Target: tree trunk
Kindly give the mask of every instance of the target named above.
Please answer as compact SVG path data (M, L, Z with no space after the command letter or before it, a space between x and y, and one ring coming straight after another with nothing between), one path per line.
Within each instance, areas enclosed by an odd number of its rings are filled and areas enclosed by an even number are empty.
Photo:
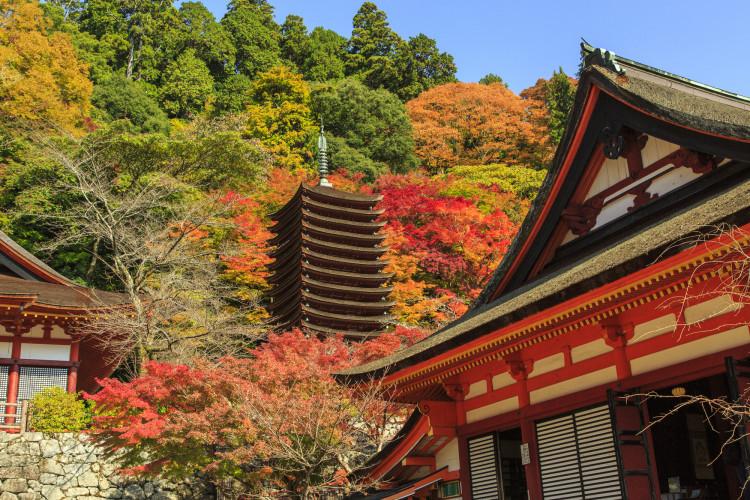
M132 75L134 63L134 41L131 36L129 39L129 45L130 45L129 49L128 62L126 70L126 79L132 79Z
M91 259L85 275L87 281L90 282L91 279L95 270L98 259L98 252L101 241L101 239L97 238L93 246Z

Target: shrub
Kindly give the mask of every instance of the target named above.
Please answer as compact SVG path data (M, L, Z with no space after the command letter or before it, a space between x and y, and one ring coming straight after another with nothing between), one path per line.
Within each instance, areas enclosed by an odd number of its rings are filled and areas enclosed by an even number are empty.
M79 431L85 429L90 424L91 418L86 402L78 398L77 394L69 393L58 386L44 389L33 397L30 403L29 426L31 430L39 432L58 432Z

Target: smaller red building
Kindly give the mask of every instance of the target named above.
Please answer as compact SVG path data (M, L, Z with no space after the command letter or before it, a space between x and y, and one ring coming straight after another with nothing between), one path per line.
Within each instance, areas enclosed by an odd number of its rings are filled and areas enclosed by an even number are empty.
M507 255L471 312L426 339L396 354L340 374L342 381L361 384L380 378L400 402L413 403L417 409L398 437L372 461L369 476L385 486L374 498L443 498L525 500L613 499L652 500L737 498L750 468L750 447L745 436L722 448L733 429L718 415L704 415L699 408L684 408L664 422L648 427L653 418L675 406L671 396L685 394L736 400L747 390L750 373L750 310L747 285L750 256L750 99L714 88L584 45L585 63L566 131L543 186ZM667 398L622 398L653 391Z
M93 391L97 388L96 379L109 376L115 367L107 362L108 357L96 339L81 335L81 325L94 314L105 313L108 308L127 305L121 294L85 288L75 284L46 265L0 231L0 401L11 403L30 399L40 390L47 387L61 387L72 393L80 390ZM9 406L7 413L12 413L14 409Z

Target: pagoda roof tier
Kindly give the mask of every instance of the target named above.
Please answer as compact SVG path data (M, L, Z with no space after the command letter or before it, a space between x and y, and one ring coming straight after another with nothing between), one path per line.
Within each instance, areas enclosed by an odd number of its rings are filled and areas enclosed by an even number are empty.
M308 277L302 277L302 288L301 293L314 295L331 300L341 302L341 300L369 301L374 304L384 303L386 298L392 291L392 287L360 287L330 283L313 279ZM296 276L293 275L290 279L274 288L269 296L273 299L268 308L272 310L277 310L282 307L290 300L295 301L300 298L300 290L296 282Z
M346 337L364 339L377 336L381 334L383 330L368 331L346 330L321 326L303 320L301 324L304 330L322 335L335 335L340 334Z
M327 252L333 252L334 254L341 255L353 256L359 259L367 257L371 257L375 259L384 254L388 251L389 246L367 247L363 247L317 239L310 235L303 234L302 240L306 247L311 248L315 248Z
M298 210L301 202L302 196L302 186L301 184L291 199L281 208L277 211L269 215L269 218L274 221L278 221L282 219L286 216L290 214L298 214Z
M298 275L301 268L299 262L293 263L290 262L288 266L283 266L277 270L267 278L267 281L272 284L285 284L289 276Z
M383 268L388 265L390 261L387 259L378 259L374 260L370 259L365 260L361 259L346 258L344 257L316 252L313 250L303 247L301 252L303 256L308 258L311 260L317 260L325 262L327 265L345 267L361 268L378 270Z
M352 208L363 210L372 210L377 203L382 200L382 195L371 195L347 192L324 186L302 186L303 194L308 196L308 197L321 202L337 206Z
M269 309L272 313L273 321L280 320L288 317L299 311L299 302L295 296L299 294L292 293L285 297L282 301L276 302L272 305L275 307L269 307Z
M385 282L393 276L393 273L384 273L380 272L372 273L360 273L341 271L317 266L303 262L302 265L303 272L307 272L344 282L356 282L375 283L379 284Z
M385 323L394 320L392 316L388 314L369 315L365 316L357 314L339 314L313 308L308 306L302 305L301 310L306 316L313 317L332 322L340 322L346 325L351 324L358 324L371 325L376 328Z
M291 262L298 263L302 253L301 245L297 244L293 245L286 245L277 249L281 252L275 251L270 253L269 256L273 257L274 261L266 266L269 270L276 270L291 264Z
M395 305L395 302L382 300L383 301L366 301L344 300L337 298L327 297L312 293L313 292L302 291L302 296L304 300L324 306L337 306L354 308L367 309L387 310L388 309Z
M394 303L387 299L393 288L384 286L394 274L382 272L389 260L381 258L388 250L387 246L381 246L386 236L380 232L386 222L376 220L384 211L373 209L382 196L340 191L329 187L301 185L292 198L281 210L270 216L275 222L271 229L274 235L268 242L275 247L268 253L275 261L267 267L274 273L267 280L273 286L266 295L271 301L268 307L276 330L286 329L301 325L304 330L321 335L342 331L345 336L360 338L379 334L392 318L388 313Z
M308 197L303 196L302 201L304 205L311 209L313 209L317 212L345 218L352 220L357 220L372 221L385 212L385 209L358 209L339 206L317 201Z
M377 232L385 225L385 221L373 222L365 222L334 217L325 216L306 209L302 208L303 219L314 221L317 226L326 227L360 233L367 233L371 234Z
M302 225L303 229L320 237L327 238L337 242L344 241L355 244L354 247L358 244L365 246L375 246L384 240L386 236L383 234L364 234L330 229L312 224L303 220Z
M360 296L367 296L380 297L387 296L393 289L393 287L361 287L346 285L333 284L302 276L303 291L307 287L314 289L340 294L346 294Z
M270 290L266 292L268 296L272 297L276 297L285 293L288 288L299 282L300 276L296 274L294 275L290 275L285 281L278 283Z
M295 220L291 221L286 225L282 226L276 230L271 227L271 232L275 235L267 242L273 246L279 246L288 241L294 240L299 233L301 228L301 217L297 217Z

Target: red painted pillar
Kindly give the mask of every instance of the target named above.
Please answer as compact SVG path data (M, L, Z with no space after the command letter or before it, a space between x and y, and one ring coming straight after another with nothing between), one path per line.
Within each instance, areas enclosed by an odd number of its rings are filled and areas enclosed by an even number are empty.
M608 325L604 326L604 337L607 344L613 348L613 355L617 373L618 380L622 380L632 377L632 372L626 349L628 340L633 337L633 325L625 324L627 325Z
M529 447L529 452L530 462L524 466L527 488L529 495L529 500L542 500L540 478L538 472L538 461L536 457L536 440L535 431L532 419L528 418L527 414L530 403L530 396L527 383L529 367L534 365L518 363L511 366L511 373L517 382L517 395L519 402L519 409L521 437L523 443L527 443Z
M70 355L70 361L74 364L70 366L68 371L67 386L67 391L71 393L75 393L77 389L77 376L79 357L80 341L75 341L71 344Z
M9 368L8 377L8 382L7 403L17 403L19 381L19 370L18 359L20 359L21 353L21 339L19 334L15 334L13 338L11 352L12 364ZM15 413L17 406L12 406L10 407L6 407L5 413ZM11 424L15 423L15 418L8 417L4 420L6 424Z

